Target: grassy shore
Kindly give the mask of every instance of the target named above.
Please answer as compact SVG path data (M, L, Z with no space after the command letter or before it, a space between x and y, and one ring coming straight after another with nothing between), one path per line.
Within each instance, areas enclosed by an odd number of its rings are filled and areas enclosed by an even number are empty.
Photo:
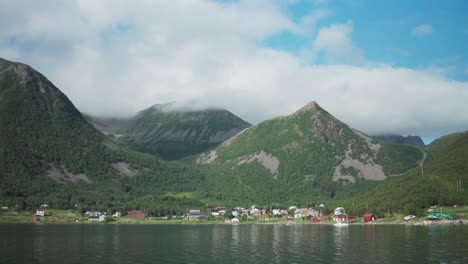
M91 222L85 217L73 210L68 210L46 209L46 214L44 217L36 217L33 212L24 211L4 210L0 211L0 223L34 223L39 218L39 222L43 223L52 224L78 223L85 224L225 224L224 218L209 218L201 220L188 220L181 217L173 218L154 217L134 218L127 216L112 219L108 218L106 222ZM451 207L445 208L435 208L435 213L442 212L451 215L454 221L428 221L427 215L419 216L408 221L404 221L404 215L400 214L394 214L380 218L377 222L366 223L358 219L352 224L405 224L424 225L433 224L468 223L468 206L455 208ZM286 217L280 218L259 216L261 217L251 217L247 220L241 221L241 224L333 224L335 223L331 220L326 220L319 223L311 223L307 220L299 219L288 220Z

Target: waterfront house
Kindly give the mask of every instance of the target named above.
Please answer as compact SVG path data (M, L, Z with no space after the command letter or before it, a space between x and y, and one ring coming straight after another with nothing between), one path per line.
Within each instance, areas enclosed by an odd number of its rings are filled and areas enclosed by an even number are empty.
M105 220L105 216L106 215L102 214L98 216L92 215L93 216L88 216L88 221L92 221L101 222Z
M121 217L121 212L116 212L112 215L114 219L115 218Z
M232 219L231 218L227 218L223 221L227 224L230 224Z
M36 211L35 215L38 216L44 216L45 214L45 210L42 208L37 208Z
M378 219L376 215L375 217L375 215L371 213L367 213L366 215L365 213L362 219L365 222L376 221Z
M356 218L355 216L339 215L333 215L332 218L333 221L336 222L346 222L346 221L350 222L354 222Z
M280 209L273 209L272 212L272 214L276 216L277 215L281 215L282 213Z
M231 223L234 224L236 224L240 222L241 221L237 218L233 218L232 220L231 218Z
M206 217L207 216L204 212L203 214L200 210L189 210L189 214L188 212L187 217L189 219L202 219Z

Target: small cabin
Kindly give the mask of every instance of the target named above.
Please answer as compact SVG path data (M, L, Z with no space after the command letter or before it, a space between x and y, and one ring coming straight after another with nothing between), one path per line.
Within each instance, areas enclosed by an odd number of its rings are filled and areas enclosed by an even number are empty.
M37 208L36 211L35 215L38 216L44 216L45 214L45 210L42 208Z
M366 215L365 213L362 219L364 222L368 222L375 221L378 219L376 215L375 217L375 215L371 213L367 213Z

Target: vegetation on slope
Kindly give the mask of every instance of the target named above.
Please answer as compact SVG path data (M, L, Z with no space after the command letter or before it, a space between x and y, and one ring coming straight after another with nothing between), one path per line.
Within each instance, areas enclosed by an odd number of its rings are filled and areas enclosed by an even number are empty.
M382 155L377 156L379 146L368 137L348 127L313 102L293 115L272 119L248 129L231 140L227 141L213 152L201 156L197 162L204 164L200 167L207 175L207 183L206 196L216 199L223 199L239 201L256 201L260 203L275 202L306 203L310 201L319 201L355 195L369 190L377 185L379 180L386 176L377 164L380 160L390 173L401 173L416 165L423 155L418 149L410 146L396 145L384 145ZM373 174L372 170L380 174Z
M164 192L181 192L194 191L203 181L203 177L198 173L178 164L163 163L151 156L130 151L120 148L105 138L88 123L63 93L42 75L26 65L0 59L0 201L2 205L32 208L43 203L48 203L57 208L70 208L76 204L97 207L131 206L138 207L149 206L151 200L165 199ZM174 205L200 203L192 199L176 199L170 203ZM134 173L126 175L118 170L115 165L120 163L127 166Z
M131 149L151 154L167 160L175 160L180 159L212 149L224 141L251 125L226 110L222 109L191 110L181 108L173 103L166 104L156 105L139 112L135 117L127 119L109 119L87 116L88 120L97 128L111 137L119 143Z
M465 187L468 183L468 132L456 134L443 137L437 140L427 147L427 150L433 159L425 164L423 171L415 169L402 176L392 178L383 184L377 187L373 190L359 197L340 202L338 203L352 209L352 212L358 214L368 211L378 212L382 214L396 212L404 212L410 214L422 214L424 208L434 205L450 206L468 204L468 192Z

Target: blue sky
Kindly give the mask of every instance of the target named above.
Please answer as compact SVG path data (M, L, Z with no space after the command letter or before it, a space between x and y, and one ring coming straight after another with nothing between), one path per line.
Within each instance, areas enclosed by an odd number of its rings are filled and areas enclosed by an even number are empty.
M446 134L468 130L468 18L468 1L456 0L445 1L427 0L423 1L317 0L155 0L151 1L101 0L38 1L16 0L0 2L0 57L29 64L44 74L66 94L80 111L96 115L114 117L129 116L154 104L175 101L197 108L220 107L227 109L249 122L256 124L266 119L289 114L311 101L316 101L329 112L352 127L369 134L384 134L421 135L426 142Z
M366 59L374 62L414 68L423 67L432 67L436 69L445 70L451 78L468 80L468 1L460 0L445 1L429 0L397 0L393 1L351 0L333 0L323 1L297 0L295 4L283 5L285 12L293 19L297 21L313 12L317 12L317 9L325 11L326 15L317 21L316 27L320 28L335 23L344 23L351 22L353 26L353 40L357 46L363 49ZM297 53L302 49L312 45L313 36L301 36L286 32L273 36L266 40L264 44L275 49L284 50ZM325 64L330 63L318 57L312 63ZM427 30L420 33L416 33L419 26L423 26Z

